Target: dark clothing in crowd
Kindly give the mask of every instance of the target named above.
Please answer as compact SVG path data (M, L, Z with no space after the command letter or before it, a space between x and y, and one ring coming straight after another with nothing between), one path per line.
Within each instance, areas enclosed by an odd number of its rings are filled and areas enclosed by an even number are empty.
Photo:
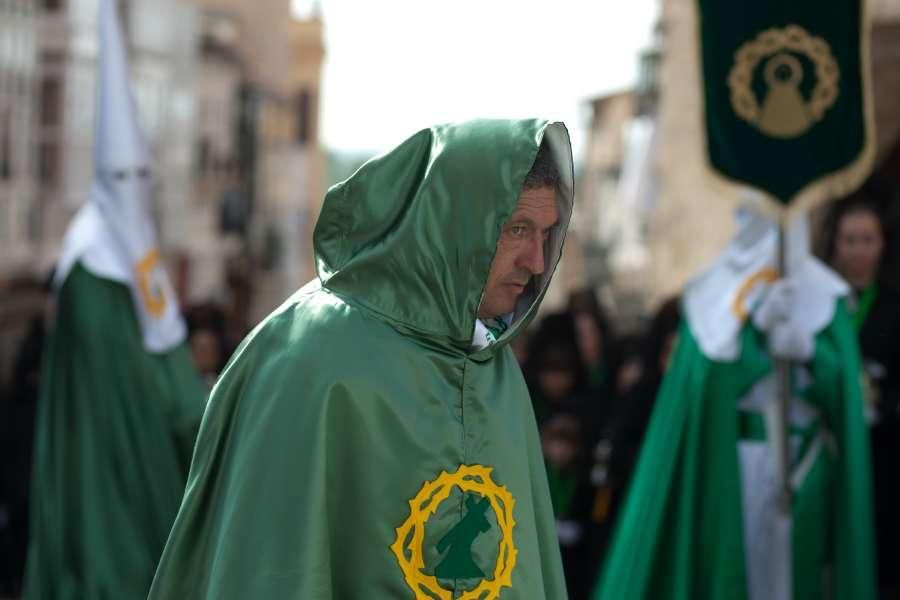
M896 420L900 403L900 292L892 288L881 285L877 290L875 298L859 332L860 345L864 366L868 375L877 388L879 401L878 411L883 421Z
M875 516L879 582L881 589L900 589L900 506L900 478L897 473L900 466L900 383L900 293L890 287L880 286L859 332L860 345L864 370L871 388L876 418L870 429L875 506Z
M566 473L548 466L548 479L555 516L557 520L557 528L564 571L570 600L589 600L596 573L596 564L591 547L596 535L596 527L591 518L591 512L594 496L589 476L589 471L584 464L580 464Z
M639 377L634 384L619 385L629 361L624 360L619 363L619 372L613 372L617 385L606 387L607 407L596 415L597 437L592 444L594 464L591 475L591 483L594 489L594 499L591 511L592 531L591 554L596 574L600 567L615 527L618 511L625 498L666 367L680 320L679 298L673 298L663 303L657 312L642 340L631 352L620 355L639 354Z
M591 545L591 552L598 569L602 561L613 532L619 508L624 500L653 408L661 380L654 372L645 373L639 381L614 399L614 404L606 415L601 427L598 441L594 445L594 467L591 478L596 493L592 510L592 518L594 525L594 538Z
M30 478L35 418L39 384L41 357L44 340L44 326L40 316L34 316L17 354L12 383L8 393L4 394L0 410L0 454L4 458L0 463L0 596L20 594L21 590L28 540Z
M227 343L227 320L224 310L218 305L211 303L189 306L185 312L185 318L188 330L188 341L194 365L211 389L234 349Z
M575 413L558 412L544 423L541 429L541 439L552 505L556 524L567 588L570 600L587 600L590 595L595 572L595 566L590 550L595 533L591 518L591 508L593 493L589 477L590 463L583 437L586 431L584 421Z
M647 427L651 417L661 382L660 378L645 376L619 400L616 420L610 424L610 437L612 444L610 463L610 478L616 482L616 487L619 492L617 500L621 500L633 472Z
M586 374L584 366L579 356L575 335L574 319L567 313L553 313L543 318L529 344L528 358L523 369L523 373L530 392L535 414L539 427L555 414L561 413L574 413L581 414L584 401L581 395L585 384Z
M569 594L572 600L589 599L608 542L613 532L617 510L624 498L662 377L662 370L679 321L678 300L674 299L666 303L653 321L647 335L628 354L618 351L620 347L596 301L585 293L572 298L569 311L545 316L529 339L523 371L528 384L543 443L549 484ZM561 468L558 456L561 442L578 458ZM566 423L576 423L578 431L559 441Z
M642 375L636 384L624 391L616 403L616 409L607 426L608 437L611 443L610 460L610 477L615 483L617 490L616 507L620 502L631 477L655 403L675 340L680 320L679 297L670 299L662 304L651 323L645 338L642 351Z
M552 416L559 413L577 414L583 421L583 443L590 446L597 441L601 424L606 422L612 408L612 376L610 367L605 358L593 365L588 365L582 360L577 342L575 318L570 312L549 314L542 319L537 330L529 342L528 359L523 369L539 426ZM610 344L610 340L604 340L603 344Z
M591 518L595 492L590 479L592 465L592 448L597 436L598 427L609 407L610 397L604 392L604 373L591 373L580 355L574 316L569 313L558 313L545 316L530 339L524 369L542 439L548 479L568 591L571 600L588 600L596 573L596 561L592 546L596 533L596 525Z

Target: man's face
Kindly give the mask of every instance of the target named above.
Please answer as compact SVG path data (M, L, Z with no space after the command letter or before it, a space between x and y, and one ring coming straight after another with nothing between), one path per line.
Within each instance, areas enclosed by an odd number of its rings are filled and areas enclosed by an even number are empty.
M876 217L867 211L849 212L843 216L839 223L835 244L835 262L838 269L851 285L861 289L867 285L876 277L883 247L883 239L880 225Z
M533 276L541 274L545 268L544 247L551 230L559 222L555 190L549 186L522 191L516 209L504 225L491 266L478 317L485 318L508 314L514 310L516 301Z

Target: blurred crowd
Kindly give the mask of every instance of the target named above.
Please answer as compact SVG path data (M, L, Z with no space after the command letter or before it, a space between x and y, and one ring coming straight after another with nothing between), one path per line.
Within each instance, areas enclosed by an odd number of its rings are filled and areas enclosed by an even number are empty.
M658 391L676 343L681 317L678 297L663 302L642 332L617 336L614 317L606 314L591 290L572 294L566 311L545 315L529 334L514 341L514 349L527 382L538 423L569 591L571 600L588 599L601 568L603 557L633 472ZM862 359L866 419L869 425L872 454L879 586L882 598L900 598L897 568L900 563L900 521L896 507L900 505L900 483L895 472L900 459L900 294L894 284L898 274L886 251L891 242L878 207L859 197L842 203L825 218L825 259L852 287L847 303L858 333Z
M638 332L616 332L616 316L606 312L592 289L572 293L565 311L544 314L511 344L529 389L539 431L571 600L589 598L641 447L642 438L652 414L655 399L676 342L681 319L678 297L664 301ZM894 471L900 462L900 364L900 295L890 282L897 278L885 254L890 242L878 209L863 201L847 201L828 218L825 258L848 282L854 291L848 301L858 332L865 371L867 412L872 444L880 586L885 598L897 597L900 556L900 485ZM41 307L34 313L16 354L13 376L3 394L0 422L0 597L19 594L27 547L29 479L34 415L39 392L41 356L47 310ZM196 367L211 387L248 328L225 304L211 302L185 306L190 348Z
M573 600L588 598L639 451L643 435L651 415L655 398L674 345L680 319L678 298L673 298L663 303L651 320L645 331L638 334L617 335L608 316L591 290L572 293L566 311L544 315L536 326L513 342L513 348L529 388L541 439L551 497L570 595Z

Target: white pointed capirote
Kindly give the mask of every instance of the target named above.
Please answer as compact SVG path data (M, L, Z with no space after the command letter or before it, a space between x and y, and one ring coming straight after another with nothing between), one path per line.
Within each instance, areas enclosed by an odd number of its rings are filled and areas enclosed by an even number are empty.
M60 286L73 265L80 260L87 269L96 275L125 283L130 288L146 348L154 352L166 351L184 340L185 328L171 284L163 268L157 248L155 230L150 214L152 164L150 151L141 130L130 82L126 50L114 0L100 0L98 27L100 42L94 149L94 179L89 198L71 224L64 241L55 279Z
M126 50L114 0L101 0L98 27L100 39L100 47L95 128L96 134L94 149L95 172L99 175L118 169L148 168L151 161L150 153L138 123L136 107L131 88Z

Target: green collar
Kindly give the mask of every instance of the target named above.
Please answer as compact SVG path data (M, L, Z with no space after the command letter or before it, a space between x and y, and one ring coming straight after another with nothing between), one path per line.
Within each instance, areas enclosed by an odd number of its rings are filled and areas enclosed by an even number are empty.
M508 328L509 326L503 317L495 317L497 318L481 319L485 326L491 333L494 337L494 341L498 340Z

